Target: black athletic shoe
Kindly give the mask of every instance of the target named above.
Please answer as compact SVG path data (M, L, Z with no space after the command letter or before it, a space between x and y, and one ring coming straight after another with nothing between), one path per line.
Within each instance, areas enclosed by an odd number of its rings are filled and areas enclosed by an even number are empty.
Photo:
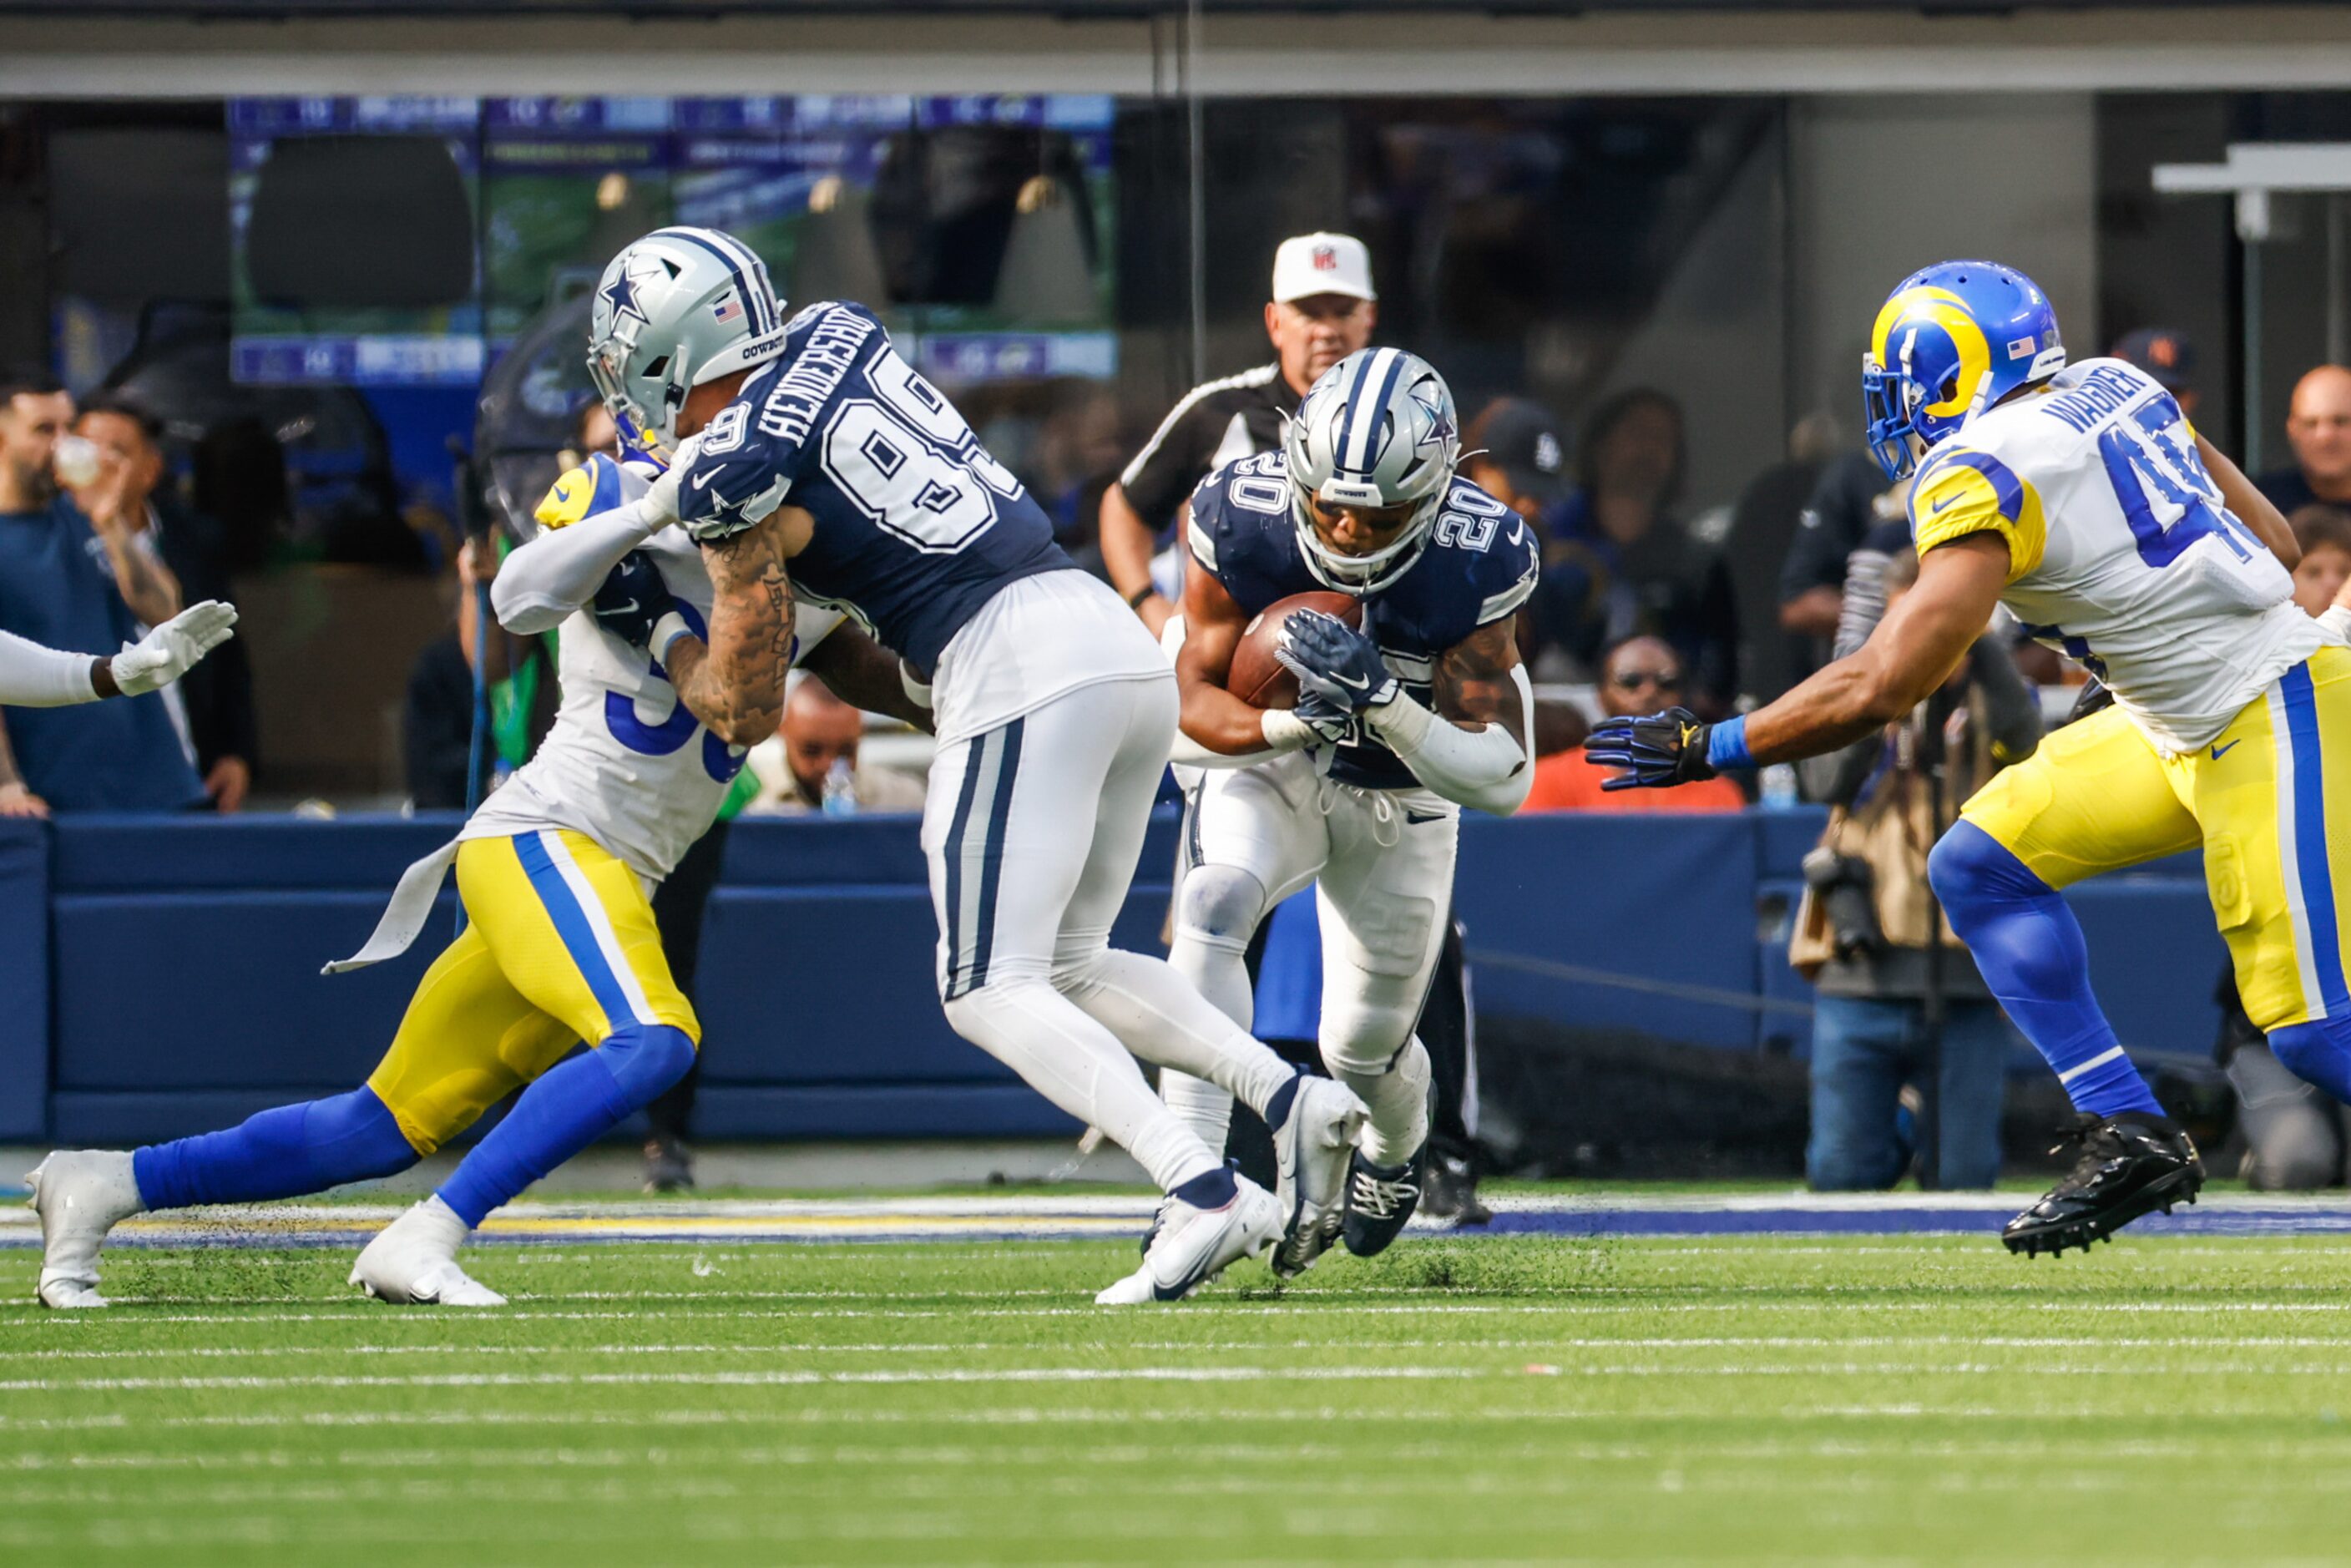
M1478 1174L1474 1162L1457 1156L1439 1154L1428 1157L1423 1192L1417 1211L1427 1218L1449 1221L1457 1227L1482 1227L1492 1223L1493 1212L1478 1198Z
M1358 1151L1351 1155L1341 1239L1347 1250L1360 1257L1372 1257L1385 1249L1404 1229L1419 1202L1426 1155L1426 1144L1401 1166L1384 1166L1373 1164Z
M2010 1222L2001 1237L2009 1250L2027 1255L2059 1254L2073 1245L2085 1249L2138 1217L2158 1208L2169 1212L2178 1201L2193 1203L2206 1175L2194 1144L2185 1130L2168 1118L2126 1112L2116 1116L2080 1115L2052 1153L2078 1143L2081 1154L2068 1175L2037 1203Z

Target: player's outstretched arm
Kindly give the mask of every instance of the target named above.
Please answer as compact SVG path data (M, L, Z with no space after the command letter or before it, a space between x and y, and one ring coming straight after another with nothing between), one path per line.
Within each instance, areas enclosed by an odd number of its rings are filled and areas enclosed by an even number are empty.
M902 660L855 624L843 623L824 637L803 659L802 667L820 679L841 700L863 711L888 715L926 732L935 730L933 711L914 699Z
M501 625L516 634L532 635L549 631L594 598L612 570L664 522L639 503L616 507L562 528L549 528L508 554L491 580L493 610Z
M0 706L36 707L71 706L113 696L144 695L177 680L214 648L233 637L237 612L223 601L206 601L179 612L153 629L141 642L110 657L59 652L0 631Z
M1997 534L1979 531L1935 547L1922 558L1917 580L1856 652L1826 666L1774 702L1748 716L1714 725L1701 723L1685 710L1603 720L1586 745L1587 757L1597 765L1623 769L1604 788L1664 787L1711 778L1718 770L1797 760L1837 750L1902 717L1949 678L1987 627L2005 584L2010 559L2007 543Z
M2299 564L2301 550L2290 525L2279 509L2255 486L2232 460L2199 434L2196 437L2199 457L2221 491L2227 509L2253 531L2290 571Z
M774 733L780 719L785 682L793 650L794 603L786 566L786 522L789 507L749 528L702 546L715 592L708 644L683 636L670 645L669 674L680 698L705 727L731 746L752 747Z

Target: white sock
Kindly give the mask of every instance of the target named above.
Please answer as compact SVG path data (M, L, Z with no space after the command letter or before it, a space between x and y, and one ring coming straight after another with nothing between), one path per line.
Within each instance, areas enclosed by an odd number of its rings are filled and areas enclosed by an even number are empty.
M470 1234L471 1228L435 1193L415 1206L396 1223L403 1224L444 1256L453 1258Z
M1055 984L1067 998L1142 1059L1213 1082L1261 1113L1272 1096L1295 1075L1295 1069L1225 1015L1166 962L1132 952L1104 949L1080 965L1056 974Z
M1044 980L1021 978L992 983L946 1003L946 1019L957 1033L1011 1067L1028 1084L1073 1117L1096 1127L1134 1157L1164 1192L1223 1166L1191 1128L1153 1092L1134 1059L1110 1031Z
M1430 1126L1428 1099L1432 1064L1417 1037L1412 1038L1389 1071L1368 1074L1333 1068L1334 1075L1362 1099L1370 1111L1370 1119L1358 1143L1365 1160L1386 1167L1400 1165L1426 1143Z
M1159 1079L1160 1095L1169 1107L1190 1126L1212 1153L1225 1148L1229 1130L1233 1096L1221 1087L1172 1068L1162 1068Z

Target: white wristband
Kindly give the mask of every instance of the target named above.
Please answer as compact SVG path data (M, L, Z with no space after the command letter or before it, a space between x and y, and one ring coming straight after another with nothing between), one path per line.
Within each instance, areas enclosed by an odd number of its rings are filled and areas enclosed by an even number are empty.
M1315 731L1288 709L1266 709L1261 716L1261 732L1266 747L1273 752L1283 753L1304 749L1315 737Z
M650 639L650 648L654 660L666 665L672 645L681 637L692 634L691 629L679 612L674 610L659 617L653 626Z

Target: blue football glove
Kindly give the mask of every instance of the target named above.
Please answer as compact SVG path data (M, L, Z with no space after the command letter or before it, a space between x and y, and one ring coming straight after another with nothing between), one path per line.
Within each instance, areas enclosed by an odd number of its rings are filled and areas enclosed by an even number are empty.
M1400 688L1372 639L1332 616L1306 609L1290 612L1283 622L1277 661L1299 678L1301 694L1301 708L1310 694L1351 717L1395 699Z
M588 606L600 627L634 647L648 647L656 622L675 609L675 601L652 556L644 550L632 550L613 567Z
M1697 719L1687 709L1677 707L1655 715L1605 718L1593 727L1584 747L1586 758L1595 765L1625 770L1603 782L1603 789L1610 791L1636 788L1664 788L1716 778L1719 772L1708 760L1712 727Z

